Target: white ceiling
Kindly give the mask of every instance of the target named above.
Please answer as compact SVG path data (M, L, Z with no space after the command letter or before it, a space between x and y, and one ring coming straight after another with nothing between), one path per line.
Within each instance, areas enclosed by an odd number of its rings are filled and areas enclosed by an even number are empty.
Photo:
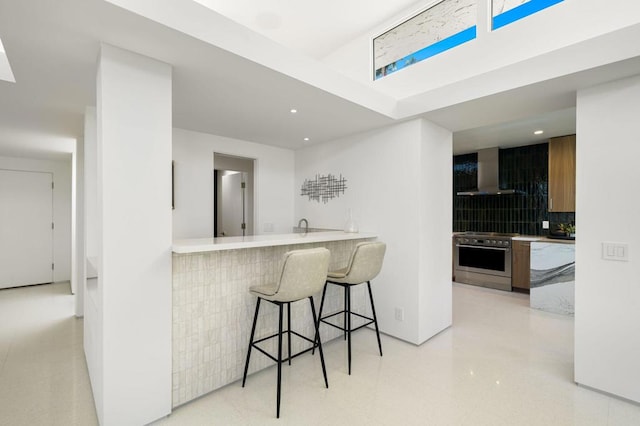
M0 155L19 155L21 147L30 156L42 156L39 147L50 137L52 149L56 147L54 140L82 136L84 107L95 105L95 86L96 64L101 41L152 57L173 65L173 120L176 127L295 149L305 145L303 137L310 137L312 144L390 124L392 119L297 80L99 0L67 0L63 3L24 0L17 2L3 2L0 17L0 33L16 78L16 83L0 82ZM300 111L294 116L289 112L292 107Z
M95 72L101 41L173 64L173 125L177 127L293 149L342 137L391 124L394 119L330 92L213 45L100 0L14 1L0 0L0 34L17 83L0 81L0 155L41 157L69 155L74 139L82 135L84 107L95 105ZM467 152L478 148L531 143L541 139L531 135L532 127L545 127L545 138L575 132L575 91L579 88L640 72L640 60L631 60L620 63L419 114L454 131L454 152ZM307 55L320 56L367 28L377 26L386 14L411 6L411 1L381 2L323 2L322 11L302 1L246 0L230 2L199 0L239 19L252 20L266 32L265 13L281 17L281 29L287 27L280 41L294 49L303 49ZM361 97L393 102L367 87L362 87L318 63L310 62L320 70L319 77L334 81L341 87L354 86ZM348 28L311 27L338 15L343 20L359 23ZM310 28L308 33L300 29L299 37L291 37L292 21ZM306 56L292 54L288 59L301 64ZM199 14L214 13L197 4ZM293 116L289 111L292 107L300 111ZM182 7L189 7L190 1L182 0ZM298 47L291 44L305 38Z
M527 145L546 142L550 136L557 136L574 134L576 129L576 111L575 107L546 113L516 121L456 132L454 136L456 148L455 153L459 154L473 152L483 148L496 146L503 148ZM543 130L542 134L537 135L533 132Z
M358 36L411 6L416 0L373 1L369 0L325 0L311 3L306 1L296 0L196 0L196 1L241 24L293 50L318 59L322 58ZM416 4L424 4L423 0Z

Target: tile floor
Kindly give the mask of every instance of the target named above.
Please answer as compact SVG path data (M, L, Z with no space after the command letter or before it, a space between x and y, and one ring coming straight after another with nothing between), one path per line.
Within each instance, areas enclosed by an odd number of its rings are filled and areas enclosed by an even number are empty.
M68 282L46 285L0 290L0 426L30 425L96 425L97 421L82 345L83 321L73 316L73 297L70 293L70 286Z
M235 383L176 409L170 416L154 423L158 425L552 425L640 425L640 406L578 386L573 383L573 318L528 309L528 296L454 284L454 326L419 347L383 335L384 358L378 357L375 334L367 329L354 333L353 375L346 375L345 342L337 340L325 346L330 388L324 389L318 358L306 355L296 359L292 366L283 368L283 396L281 419L275 419L275 369L271 368L250 376L244 389ZM82 351L82 321L72 317L72 302L67 283L0 291L0 425L96 425L96 419Z

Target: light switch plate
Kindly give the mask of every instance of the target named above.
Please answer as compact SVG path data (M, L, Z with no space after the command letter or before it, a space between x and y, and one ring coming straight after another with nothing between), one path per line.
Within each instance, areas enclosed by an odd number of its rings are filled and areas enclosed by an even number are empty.
M614 242L602 242L602 257L604 260L625 261L629 261L629 247L628 243Z

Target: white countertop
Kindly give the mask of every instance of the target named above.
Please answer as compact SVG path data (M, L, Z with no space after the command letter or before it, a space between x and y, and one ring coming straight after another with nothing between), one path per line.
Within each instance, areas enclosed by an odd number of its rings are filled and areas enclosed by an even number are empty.
M174 240L172 248L173 253L183 254L201 252L239 249L287 245L337 241L361 239L376 238L378 235L371 233L348 233L341 231L330 231L326 232L312 232L305 234L301 233L256 235L241 237L229 237L207 238Z
M540 242L552 243L575 244L575 240L563 239L555 239L543 236L520 235L512 237L513 242L514 241ZM456 235L464 234L464 232L454 232L453 237L458 236Z
M557 239L551 238L544 236L519 236L511 238L515 241L522 241L537 242L552 243L571 244L575 244L575 240L563 239Z

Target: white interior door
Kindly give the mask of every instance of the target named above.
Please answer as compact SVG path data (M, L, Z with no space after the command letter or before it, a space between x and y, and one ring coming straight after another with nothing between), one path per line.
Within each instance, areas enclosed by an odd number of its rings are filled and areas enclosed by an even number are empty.
M52 228L53 218L53 202L52 173L22 171L0 170L0 288L4 288L53 282L53 232Z
M243 173L238 173L222 175L222 231L225 236L243 236L243 230L242 225L244 222L244 191L242 187L243 179Z

